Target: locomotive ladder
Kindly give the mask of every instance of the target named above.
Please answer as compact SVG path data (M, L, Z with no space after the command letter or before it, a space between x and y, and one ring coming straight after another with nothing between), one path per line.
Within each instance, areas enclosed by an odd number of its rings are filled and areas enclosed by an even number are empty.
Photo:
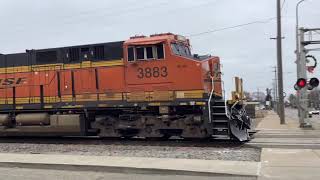
M211 82L212 88L208 102L209 118L209 122L213 125L212 128L213 132L212 137L216 139L229 139L231 138L230 134L229 123L229 119L227 112L227 107L225 99L225 94L224 83L221 79L220 81L222 85L223 90L223 98L221 99L214 99L213 101L214 87L214 81L215 83L214 77L211 77Z
M221 81L223 88L223 95L221 99L219 98L214 98L213 100L213 96L214 88L211 93L208 101L209 117L209 121L212 126L212 137L216 139L237 139L240 141L246 141L250 139L247 129L247 128L242 127L244 122L250 125L250 123L248 123L248 119L250 121L246 116L246 114L241 114L242 110L232 111L233 108L236 104L233 105L229 111L225 97L224 83L225 82Z
M230 119L227 114L227 110L225 100L223 99L217 99L212 102L211 105L211 121L213 132L212 138L213 137L217 139L230 139L231 137L229 126Z

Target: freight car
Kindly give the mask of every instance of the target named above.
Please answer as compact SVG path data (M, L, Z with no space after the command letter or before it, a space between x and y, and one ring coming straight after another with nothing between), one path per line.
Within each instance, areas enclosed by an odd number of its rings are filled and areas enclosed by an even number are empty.
M132 137L136 136L150 138L178 136L185 138L223 138L244 141L249 139L248 130L250 126L250 120L243 109L243 105L238 101L228 102L224 100L219 58L214 56L201 56L191 54L189 40L182 36L169 33L148 36L136 36L124 41L36 50L32 49L22 53L0 55L0 136L89 136L112 137Z

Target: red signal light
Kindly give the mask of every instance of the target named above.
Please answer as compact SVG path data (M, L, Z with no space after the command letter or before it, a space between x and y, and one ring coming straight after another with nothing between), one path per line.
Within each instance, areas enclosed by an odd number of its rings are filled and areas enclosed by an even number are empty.
M299 79L298 79L297 83L298 87L303 88L305 87L307 83L306 79L301 78Z
M298 79L295 85L295 89L298 90L302 89L303 88L307 85L307 83L306 79L302 78L301 78L299 79Z

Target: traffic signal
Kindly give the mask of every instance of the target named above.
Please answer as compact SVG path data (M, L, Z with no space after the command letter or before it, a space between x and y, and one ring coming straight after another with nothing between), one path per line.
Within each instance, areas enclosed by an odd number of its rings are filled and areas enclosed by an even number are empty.
M307 83L306 79L302 78L299 78L296 83L294 87L296 89L294 90L299 90L303 88L307 85Z
M308 90L311 90L319 86L319 80L316 78L311 78L308 85Z
M308 90L311 90L319 86L319 79L315 78L311 78L308 83L307 80L303 78L299 78L296 83L294 87L296 91L297 90L300 90L307 86Z

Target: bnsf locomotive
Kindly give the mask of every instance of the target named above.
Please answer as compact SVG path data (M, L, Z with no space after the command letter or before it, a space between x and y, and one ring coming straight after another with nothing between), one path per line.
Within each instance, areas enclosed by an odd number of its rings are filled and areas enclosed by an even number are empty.
M168 138L172 136L179 136L185 138L221 138L234 139L242 141L248 140L248 130L250 126L250 120L243 109L243 105L237 101L231 103L224 100L223 95L219 57L191 55L189 40L182 36L168 33L148 36L135 36L126 41L36 50L28 50L24 53L0 55L0 136L88 136L111 137L125 137Z

